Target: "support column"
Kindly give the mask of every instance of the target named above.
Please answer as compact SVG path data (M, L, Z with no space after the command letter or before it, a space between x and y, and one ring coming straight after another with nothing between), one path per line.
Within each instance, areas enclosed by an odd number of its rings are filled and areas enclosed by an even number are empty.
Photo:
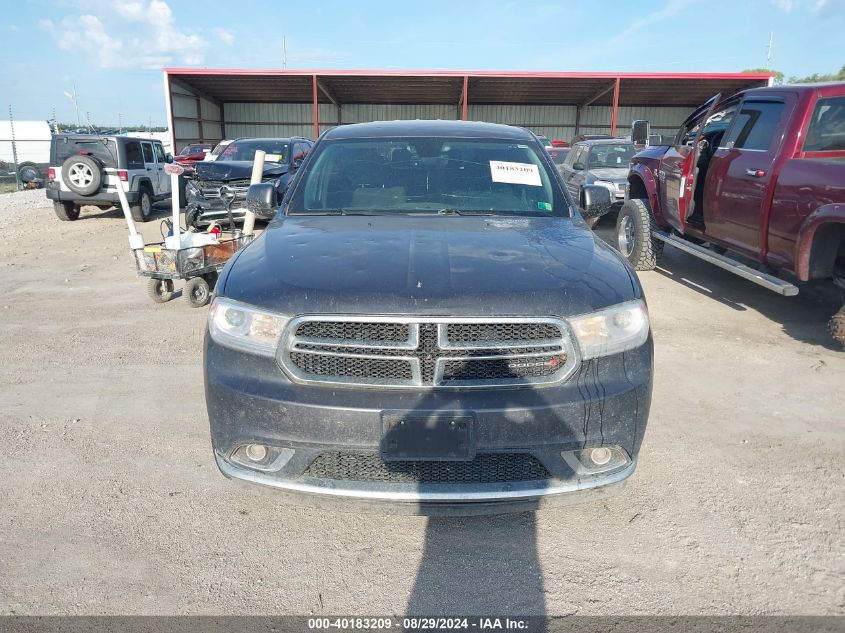
M618 116L618 109L620 86L621 80L618 76L615 81L613 97L613 101L611 117L611 130L610 134L615 137L616 135Z
M319 136L319 114L318 91L318 87L317 74L312 75L312 91L313 105L312 109L313 129L314 139L316 140Z
M576 108L575 125L575 129L574 134L572 140L574 141L578 137L580 128L580 122L582 107L581 105L577 105Z
M463 93L462 100L461 119L465 121L468 120L468 76L464 76L463 81Z

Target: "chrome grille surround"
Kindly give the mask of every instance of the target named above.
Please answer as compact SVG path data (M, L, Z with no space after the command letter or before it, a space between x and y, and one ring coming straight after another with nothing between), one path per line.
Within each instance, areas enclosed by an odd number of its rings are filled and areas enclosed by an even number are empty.
M288 323L277 351L277 362L293 381L304 384L399 388L487 388L558 384L569 378L581 363L573 333L565 321L554 317L415 317L328 315L305 315L294 318ZM340 324L353 324L352 330L367 331L363 324L391 326L391 336L377 340L373 337L350 339L312 335L321 329L316 324L325 323L328 331L338 331ZM450 338L450 326L477 327L479 332L501 331L506 332L525 330L532 335L516 339L480 338L468 341L466 335ZM347 368L356 361L375 369L372 376L357 370L358 375L336 375L331 368ZM553 331L559 334L551 338L540 335ZM461 367L470 377L459 377ZM300 326L311 335L302 336ZM523 371L530 375L507 375ZM398 325L407 326L406 330L396 330ZM496 377L477 377L486 373ZM486 362L490 370L482 369Z

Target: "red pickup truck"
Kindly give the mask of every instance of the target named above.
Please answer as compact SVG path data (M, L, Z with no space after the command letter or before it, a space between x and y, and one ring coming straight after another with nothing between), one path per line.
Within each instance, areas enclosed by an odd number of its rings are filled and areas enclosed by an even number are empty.
M786 296L796 295L798 286L778 276L783 270L803 281L826 279L845 290L845 83L753 88L725 99L717 94L691 114L679 129L672 145L648 147L648 122L636 120L632 126L632 141L645 149L634 156L630 165L626 200L617 218L616 235L619 250L638 271L656 267L666 243ZM845 306L830 319L829 328L834 338L845 346Z

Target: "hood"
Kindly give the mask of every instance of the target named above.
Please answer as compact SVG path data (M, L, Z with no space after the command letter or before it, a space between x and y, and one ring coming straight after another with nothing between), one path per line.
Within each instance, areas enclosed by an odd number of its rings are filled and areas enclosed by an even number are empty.
M629 169L627 164L620 167L598 168L591 168L588 173L596 179L614 182L626 182Z
M264 233L230 262L219 283L222 296L293 315L311 313L469 315L507 315L566 316L587 312L641 296L640 288L620 256L579 222L566 218L528 218L401 216L288 216L272 222Z
M252 176L253 161L200 161L195 164L197 178L203 180L214 180L223 181L248 179ZM263 174L265 178L277 176L287 173L289 165L273 162L265 163Z

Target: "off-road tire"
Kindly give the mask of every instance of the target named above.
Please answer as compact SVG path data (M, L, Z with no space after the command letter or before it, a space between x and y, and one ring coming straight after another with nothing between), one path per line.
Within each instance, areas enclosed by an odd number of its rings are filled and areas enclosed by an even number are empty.
M92 157L85 155L75 155L67 158L62 165L62 174L63 182L76 194L86 196L96 193L101 187L104 181L104 174L102 164Z
M211 299L212 291L207 281L201 277L193 277L186 282L183 291L184 296L192 307L197 308L207 305Z
M619 212L616 225L617 247L623 255L636 270L641 271L653 270L659 262L663 251L664 243L653 236L653 232L657 227L649 204L646 200L636 199L628 199L623 205ZM624 247L620 238L623 231L630 225L632 241L629 248Z
M159 279L151 278L148 283L148 294L153 301L157 303L164 303L170 300L174 293L174 285L172 280L168 279Z
M153 200L152 193L147 185L142 185L139 189L139 195L137 203L130 206L130 213L134 222L146 222L150 219L152 212Z
M828 329L834 340L844 347L845 347L845 306L843 306L837 313L832 316L828 323Z
M42 176L40 169L34 163L26 162L18 166L18 174L22 183L27 183L41 178Z
M80 207L71 201L54 201L53 204L55 213L60 220L65 221L74 221L78 219L80 215Z

